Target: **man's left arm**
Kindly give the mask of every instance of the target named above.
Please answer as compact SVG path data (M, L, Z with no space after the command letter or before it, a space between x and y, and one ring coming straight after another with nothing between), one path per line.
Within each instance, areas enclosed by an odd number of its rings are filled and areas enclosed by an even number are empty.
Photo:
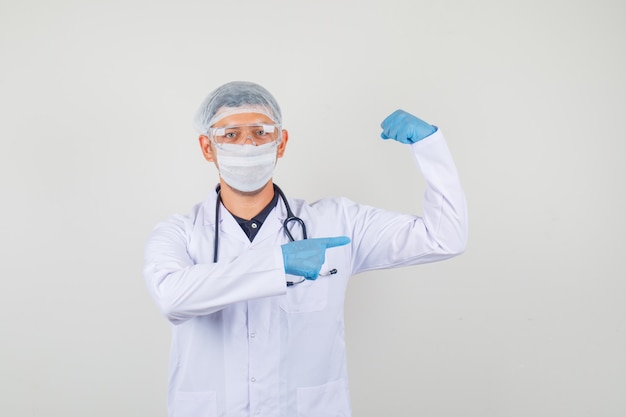
M468 228L468 217L466 200L456 168L446 142L441 132L438 129L435 133L411 146L413 154L426 182L426 188L423 198L423 212L422 216L427 233L440 249L450 254L461 254L465 249L467 244Z
M426 189L423 196L422 215L401 214L371 207L352 205L347 208L347 217L353 225L353 245L358 249L354 259L353 272L402 266L438 261L458 255L465 251L467 240L467 209L465 197L453 159L443 136L437 128L406 112L398 110L385 119L381 125L383 139L391 139L409 146L426 182ZM402 184L404 179L398 178L398 184ZM401 185L402 189L409 189Z

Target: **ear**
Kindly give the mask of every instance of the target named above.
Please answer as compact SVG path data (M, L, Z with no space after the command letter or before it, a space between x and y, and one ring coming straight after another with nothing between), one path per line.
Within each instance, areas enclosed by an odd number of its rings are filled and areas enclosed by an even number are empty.
M208 137L200 134L199 139L199 143L203 154L205 159L210 162L214 162L214 156L212 148L212 144Z
M282 130L282 140L278 147L277 154L277 158L282 158L288 141L288 131L286 130Z

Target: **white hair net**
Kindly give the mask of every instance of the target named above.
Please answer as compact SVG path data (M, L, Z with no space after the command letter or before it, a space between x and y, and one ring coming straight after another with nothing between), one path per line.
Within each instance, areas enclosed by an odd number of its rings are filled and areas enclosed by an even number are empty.
M260 85L251 82L241 81L233 81L219 87L207 96L196 113L194 124L195 129L202 134L207 133L210 127L223 118L233 114L244 113L259 113L267 116L278 124L282 124L282 118L280 109L277 102L270 92Z

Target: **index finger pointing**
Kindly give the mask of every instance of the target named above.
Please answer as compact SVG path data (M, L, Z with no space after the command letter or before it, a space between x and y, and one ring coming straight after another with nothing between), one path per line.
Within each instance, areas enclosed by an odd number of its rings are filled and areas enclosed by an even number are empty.
M346 245L350 243L351 241L349 237L345 236L341 236L337 237L324 238L322 239L326 242L322 242L326 245L326 248L328 248Z

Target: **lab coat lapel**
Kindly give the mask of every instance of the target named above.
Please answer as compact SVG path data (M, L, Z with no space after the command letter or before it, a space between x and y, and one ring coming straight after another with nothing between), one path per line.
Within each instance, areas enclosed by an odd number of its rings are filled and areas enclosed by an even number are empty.
M224 234L225 238L236 240L244 242L249 243L249 239L241 227L230 212L222 205L220 205L220 233Z
M276 239L277 232L281 232L282 228L282 220L279 219L280 215L278 206L271 211L268 215L259 231L255 237L253 243L258 244L269 238ZM280 200L278 204L279 205L281 204Z
M277 233L281 232L278 238L280 242L285 243L289 240L282 231L283 223L287 216L283 201L279 198L277 205L269 214L255 238L253 243L257 244L269 238L276 239ZM220 210L219 217L220 236L223 234L227 238L247 243L249 243L249 239L234 218L221 203L218 210ZM205 225L210 225L213 231L215 226L215 211L217 199L217 194L212 192L205 205L205 210L204 221Z
M219 231L220 239L222 239L222 234L224 239L231 239L245 243L249 243L249 239L239 225L230 212L220 203L219 208L219 216L217 226L215 223L215 212L217 200L217 193L212 193L206 203L204 221L205 225L210 225L213 233L216 227L220 227Z

